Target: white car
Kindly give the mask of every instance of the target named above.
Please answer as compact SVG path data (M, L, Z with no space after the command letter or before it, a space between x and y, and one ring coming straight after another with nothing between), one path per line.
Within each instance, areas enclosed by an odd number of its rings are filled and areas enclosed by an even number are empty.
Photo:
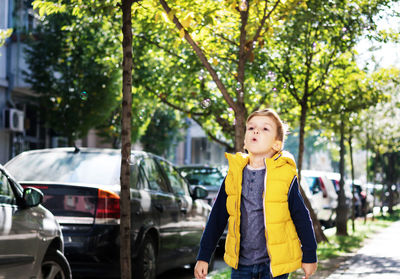
M321 223L325 227L329 227L333 226L336 218L336 210L338 202L338 196L336 191L335 186L331 180L327 178L326 172L321 171L307 170L301 170L301 186L306 194L317 216Z

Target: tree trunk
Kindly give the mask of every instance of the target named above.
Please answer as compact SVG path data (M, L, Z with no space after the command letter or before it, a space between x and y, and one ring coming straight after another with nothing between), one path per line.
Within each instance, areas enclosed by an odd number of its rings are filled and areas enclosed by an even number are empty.
M132 0L122 0L122 17L123 23L122 27L123 37L123 89L122 112L121 153L122 157L121 164L121 171L120 182L121 186L120 203L120 257L121 279L131 279L131 245L130 232L131 226L130 203L130 168L129 164L131 153L131 129L132 107L132 25L131 10Z
M395 161L395 157L396 153L393 151L389 151L388 156L388 176L387 174L388 180L389 199L388 204L388 213L392 215L394 212L393 208L394 204L394 192L392 188L392 185L395 185L395 173L394 175L395 170L394 167L396 163ZM393 150L390 145L389 150Z
M348 236L347 227L347 221L348 209L346 203L346 199L344 187L344 176L345 156L344 133L344 122L341 118L340 131L340 162L339 166L340 170L339 193L338 200L338 205L336 211L336 235Z
M302 188L300 183L301 179L302 162L303 158L304 146L304 136L305 132L306 114L306 107L301 106L303 107L302 108L300 119L300 134L299 143L298 160L297 165L298 163L299 186L300 191L305 203L310 213L310 216L312 220L315 234L317 242L319 243L323 241L329 242L323 231L320 223L314 211L308 198Z
M376 176L377 170L377 160L372 164L374 165L373 174L373 180L372 178L373 184L373 193L372 191L373 201L372 218L372 220L376 220L375 219L374 209L376 205L376 188L377 180ZM375 158L378 159L378 152L377 150ZM374 148L371 153L371 156L374 151Z
M370 142L369 131L368 129L366 136L367 134L366 153L366 174L367 180L368 182L369 172L369 168L370 156L368 150L369 152L371 148L370 146ZM375 219L374 217L375 199L375 190L376 180L375 176L376 172L376 164L374 164L373 176L372 181L373 185L372 194L373 198L372 215L372 221L376 220ZM374 151L373 147L372 146L371 155L372 155Z
M349 139L348 139L350 155L351 169L352 188L352 231L355 232L355 197L354 176L354 166L353 159L352 140L352 134L351 136L352 131L350 131Z
M243 152L244 141L246 125L247 112L246 111L244 105L240 107L239 112L235 114L235 139L234 146L235 152Z

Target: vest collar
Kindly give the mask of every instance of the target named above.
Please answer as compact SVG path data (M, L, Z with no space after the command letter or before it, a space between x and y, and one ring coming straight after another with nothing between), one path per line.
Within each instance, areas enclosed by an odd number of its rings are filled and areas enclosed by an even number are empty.
M279 167L285 164L289 164L293 167L296 168L296 164L294 158L292 154L286 151L281 151L277 153L271 158L267 158L265 159L265 163L267 167ZM249 162L249 155L245 153L239 152L235 153L237 154L225 153L225 157L228 159L228 163L230 168L238 168L238 170L243 170L243 169Z
M236 154L226 153L225 152L225 157L227 158L229 166L229 168L236 169L241 171L249 162L249 155L245 153L237 152Z
M269 167L278 167L288 164L295 168L296 168L296 164L294 158L292 154L286 151L281 151L277 153L271 158L267 158L265 161L266 166Z

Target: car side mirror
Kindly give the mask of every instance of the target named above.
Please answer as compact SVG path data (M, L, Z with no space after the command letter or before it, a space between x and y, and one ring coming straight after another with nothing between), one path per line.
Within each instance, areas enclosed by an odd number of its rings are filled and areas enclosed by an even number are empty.
M192 196L193 200L198 199L205 199L208 195L208 191L204 186L196 185L198 186L194 186L194 188L192 190Z
M24 205L27 207L33 207L37 206L42 203L43 199L43 194L39 189L31 187L29 187L24 189L23 194Z

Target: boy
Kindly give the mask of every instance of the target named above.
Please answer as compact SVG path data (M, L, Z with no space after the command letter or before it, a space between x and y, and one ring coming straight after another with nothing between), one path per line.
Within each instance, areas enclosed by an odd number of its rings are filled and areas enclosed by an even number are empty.
M305 273L305 279L309 278L317 270L316 243L312 223L299 191L295 161L290 154L282 150L284 141L285 127L277 113L269 108L254 112L247 118L244 146L248 153L226 154L229 165L228 173L221 187L213 207L200 243L200 248L194 272L196 279L205 279L208 272L208 263L219 239L228 221L228 233L226 238L224 260L232 269L231 278L249 279L256 278L266 279L273 278L288 278L289 273L301 267Z

